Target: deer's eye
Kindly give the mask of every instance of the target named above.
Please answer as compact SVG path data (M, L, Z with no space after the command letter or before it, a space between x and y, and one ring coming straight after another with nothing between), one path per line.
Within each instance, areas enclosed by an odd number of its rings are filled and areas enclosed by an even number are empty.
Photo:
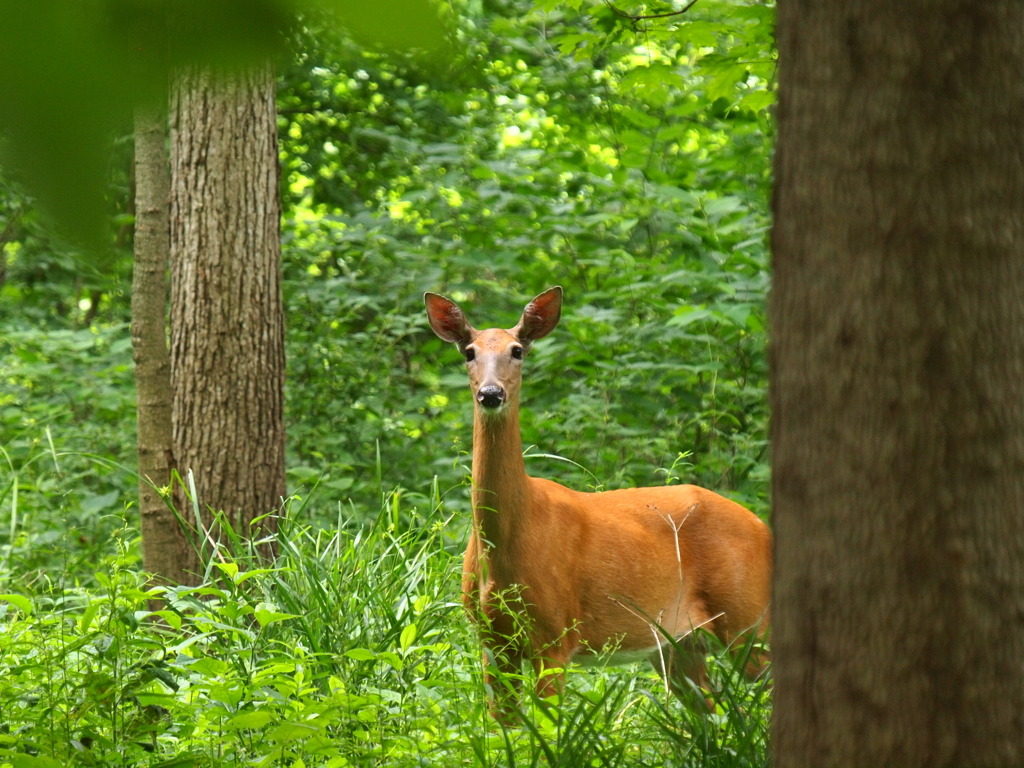
M517 346L512 348L511 354L514 359L521 360L523 357L523 347Z
M467 362L472 362L475 358L475 351L471 348L465 350L464 355L465 353L465 358Z

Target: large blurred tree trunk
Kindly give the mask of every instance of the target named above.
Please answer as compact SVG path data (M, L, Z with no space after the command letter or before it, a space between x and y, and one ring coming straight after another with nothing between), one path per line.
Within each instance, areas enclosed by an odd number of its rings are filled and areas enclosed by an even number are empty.
M774 245L775 273L771 302L774 518L777 550L773 639L775 662L775 766L945 766L1018 765L1024 762L1024 174L1024 3L922 0L895 3L780 0L778 22L780 78Z
M196 68L181 72L174 83L171 104L171 146L172 380L174 391L174 442L177 465L184 478L192 470L206 527L211 524L206 509L223 510L234 528L245 535L262 535L275 527L274 518L265 519L258 530L249 531L252 520L278 508L285 493L283 413L284 341L279 234L280 200L274 76L270 65L217 76ZM201 562L185 544L186 567L197 572Z
M170 363L166 333L167 281L169 246L168 199L169 190L166 115L162 108L138 107L135 116L135 254L132 291L132 331L137 397L137 440L139 481L139 505L144 569L173 583L181 579L182 573L176 534L178 525L173 512L152 486L170 486L170 472L173 465Z

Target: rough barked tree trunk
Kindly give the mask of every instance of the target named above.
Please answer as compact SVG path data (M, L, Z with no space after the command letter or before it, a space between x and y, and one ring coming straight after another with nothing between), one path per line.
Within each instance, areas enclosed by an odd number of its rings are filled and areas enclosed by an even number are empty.
M773 652L775 660L775 766L947 766L1018 765L1024 762L1024 168L1024 4L1016 2L780 0L778 22L780 73L771 330L772 334L773 494L776 553Z
M144 569L171 583L177 583L182 576L176 532L178 525L173 512L152 486L170 486L170 473L173 466L170 365L166 327L169 242L168 204L169 184L166 115L162 108L138 107L135 114L135 252L132 292L132 335L137 396L137 437L140 523Z
M274 78L270 64L239 73L217 74L193 68L180 72L173 86L171 113L171 162L172 364L174 444L177 467L184 478L192 470L206 527L211 523L207 508L224 511L233 528L245 535L262 535L275 526L274 518L265 519L258 530L249 530L253 519L278 509L285 491L283 409L284 341L279 232L279 179ZM197 572L201 563L185 542L186 567Z

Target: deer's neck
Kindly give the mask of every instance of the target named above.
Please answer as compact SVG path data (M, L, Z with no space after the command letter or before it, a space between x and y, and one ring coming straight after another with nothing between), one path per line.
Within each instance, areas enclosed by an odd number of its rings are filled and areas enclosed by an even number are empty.
M501 414L485 414L477 405L474 421L473 466L473 493L474 527L489 547L494 559L500 561L513 554L520 533L526 525L530 506L530 492L524 464L517 403L511 403Z

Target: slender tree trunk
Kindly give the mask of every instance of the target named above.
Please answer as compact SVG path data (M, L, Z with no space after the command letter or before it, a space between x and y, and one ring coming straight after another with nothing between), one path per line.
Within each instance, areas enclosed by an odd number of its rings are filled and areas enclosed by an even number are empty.
M172 583L178 582L182 576L176 532L178 525L173 512L149 483L161 487L169 486L173 462L171 416L172 395L166 325L169 242L168 204L169 185L166 116L162 109L139 107L135 116L135 257L132 292L132 331L137 397L137 434L140 520L144 569Z
M779 2L780 83L774 242L775 275L771 300L774 519L777 550L773 634L775 665L775 766L1016 766L1024 761L1024 168L1024 5L1016 2L956 0Z
M223 511L234 528L244 535L260 535L276 528L274 518L264 519L258 531L250 529L253 519L278 509L285 491L283 409L284 341L279 232L279 180L274 77L270 64L240 73L214 75L194 68L180 73L172 89L171 142L172 381L174 390L174 442L177 464L184 478L192 470L201 508ZM185 544L187 568L199 573L200 561ZM204 526L210 527L210 514L204 514Z

